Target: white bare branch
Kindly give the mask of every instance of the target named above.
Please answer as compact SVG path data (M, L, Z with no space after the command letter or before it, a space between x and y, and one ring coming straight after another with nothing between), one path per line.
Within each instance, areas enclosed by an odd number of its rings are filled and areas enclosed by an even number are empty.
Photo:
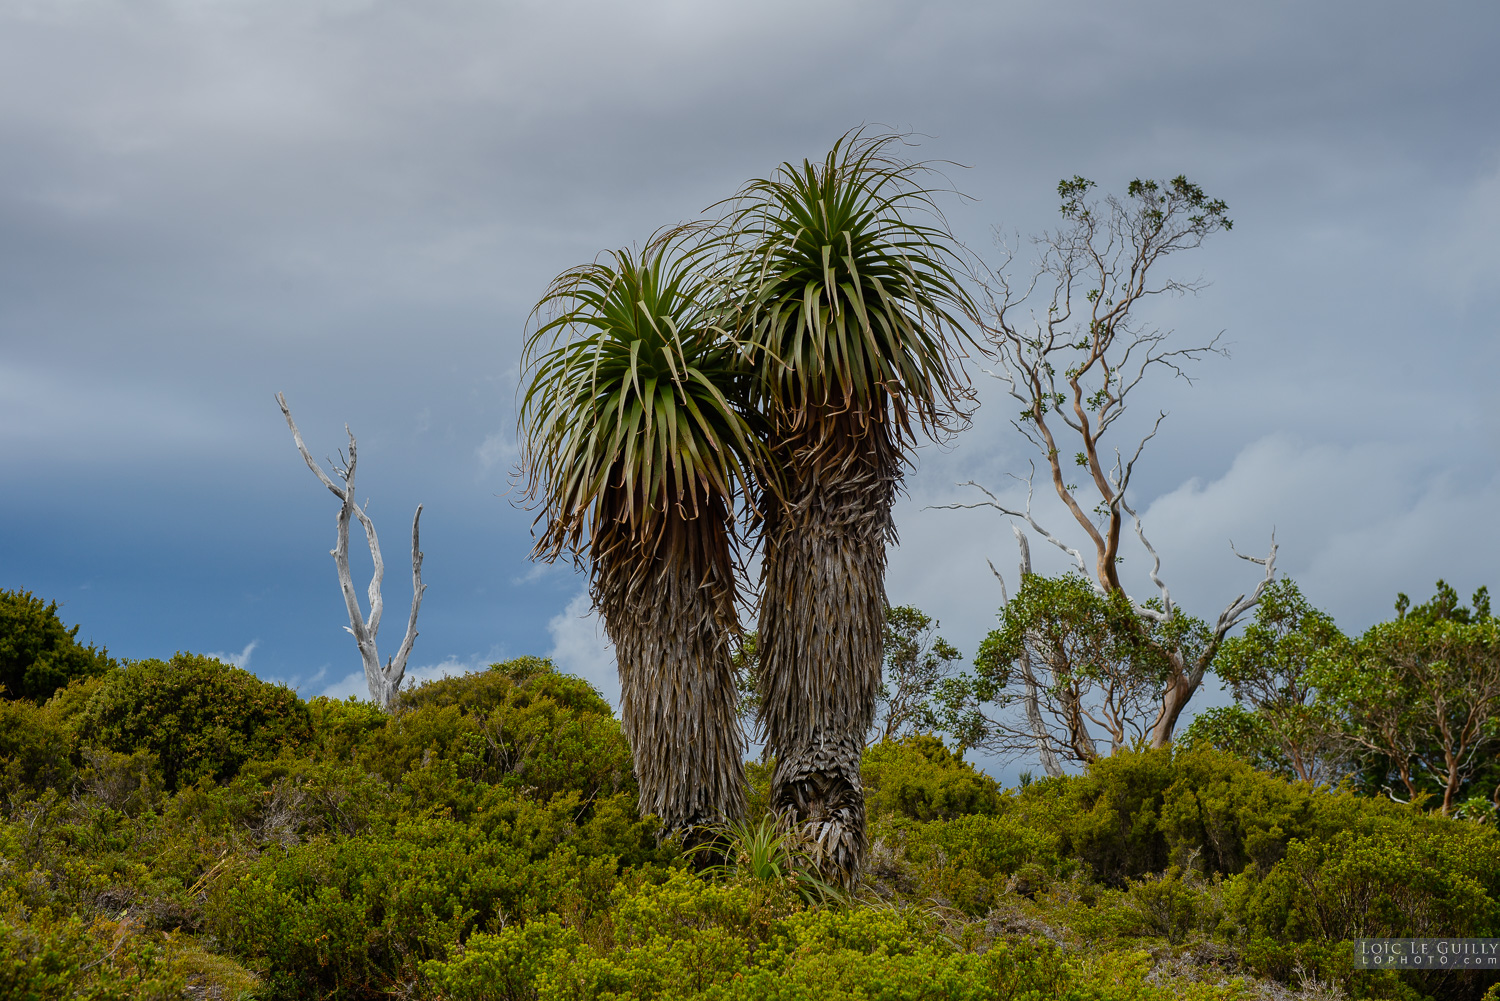
M1279 548L1273 529L1270 541L1270 548L1266 557L1256 557L1241 553L1234 546L1231 539L1230 548L1239 559L1265 567L1265 573L1248 598L1241 594L1220 613L1215 628L1215 639L1220 640L1238 623L1245 613L1255 607L1266 588L1271 584L1274 578L1276 556Z
M421 582L421 570L423 555L419 547L419 521L423 507L420 503L415 512L412 529L413 598L405 637L393 661L388 663L386 671L389 676L399 679L403 678L407 661L417 635L416 625L422 597L427 586Z
M1161 610L1153 609L1137 602L1132 601L1132 606L1138 615L1159 623L1169 620L1173 613L1173 606L1170 592L1166 584L1160 576L1161 560L1159 555L1145 535L1142 522L1135 510L1124 501L1122 492L1120 504L1132 519L1137 538L1152 558L1153 564L1149 572L1150 578L1159 591L1163 606Z
M955 485L971 487L983 493L988 500L971 503L959 503L940 505L930 505L927 509L963 509L992 508L1007 516L1022 519L1039 535L1068 555L1078 567L1080 573L1088 577L1085 559L1080 550L1069 546L1036 521L1032 513L1032 501L1033 495L1032 480L1029 475L1025 480L1027 484L1027 502L1024 511L1016 511L1003 505L991 491L974 481L966 481ZM1013 526L1018 533L1020 528Z
M1076 177L1058 184L1065 225L1034 240L1040 256L1027 281L1009 274L1016 255L1007 248L1001 262L980 279L987 308L980 325L997 365L986 373L1001 381L1022 410L1012 423L1043 455L1050 484L1094 550L1092 561L1038 523L1031 513L1035 468L1028 474L1025 511L1010 509L976 482L986 501L942 506L950 508L992 508L1025 524L1067 555L1101 594L1126 594L1120 576L1120 547L1127 517L1152 562L1150 575L1160 601L1131 602L1143 639L1157 647L1171 665L1149 738L1154 747L1169 744L1177 718L1198 687L1224 636L1259 599L1274 573L1275 541L1268 557L1252 560L1266 567L1266 577L1248 598L1242 594L1224 609L1213 629L1159 630L1182 614L1161 574L1161 561L1129 499L1135 465L1166 419L1160 412L1136 443L1128 462L1109 441L1148 376L1155 373L1192 381L1191 365L1213 355L1224 355L1222 332L1197 343L1179 343L1174 332L1143 322L1139 308L1154 296L1196 293L1204 282L1161 277L1159 265L1166 256L1199 246L1208 235L1232 227L1224 205L1185 180L1131 182L1127 198L1088 199L1092 182ZM1097 715L1118 743L1122 720ZM1071 733L1083 716L1059 702ZM1083 476L1073 484L1075 465Z
M397 655L385 664L381 664L376 641L383 609L382 590L384 566L375 527L366 510L355 501L355 481L357 466L357 440L346 424L345 430L349 440L347 458L330 465L342 481L342 487L326 474L311 457L283 395L277 392L276 398L304 461L317 477L341 502L337 517L336 546L330 553L334 558L350 624L344 628L356 639L372 701L389 710L404 678L405 667L417 634L416 623L425 586L421 581L422 554L419 549L419 522L422 506L418 505L413 523L412 563L414 596L406 633ZM373 575L367 591L370 612L367 618L363 613L352 579L348 555L350 520L357 517L364 531L373 562Z
M1022 672L1024 688L1024 708L1040 761L1047 775L1054 778L1063 776L1062 769L1040 711L1039 688L1031 663L1028 649L1023 645L1019 662ZM1020 552L1019 574L1022 581L1032 572L1028 539L1020 527L1012 524Z

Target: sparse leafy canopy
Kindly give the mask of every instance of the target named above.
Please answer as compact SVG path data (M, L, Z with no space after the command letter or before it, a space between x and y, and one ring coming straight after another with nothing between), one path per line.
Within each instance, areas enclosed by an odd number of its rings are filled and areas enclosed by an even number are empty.
M938 623L920 609L907 605L887 609L884 637L884 669L878 709L877 740L887 740L944 730L944 683L952 680L952 664L962 658L960 652L937 633Z
M1312 684L1317 664L1329 658L1344 655L1350 644L1328 615L1311 606L1291 579L1281 579L1264 589L1254 620L1240 636L1227 639L1215 661L1214 670L1248 709L1219 710L1193 720L1193 739L1245 754L1259 765L1305 781L1332 781L1342 773L1348 757L1338 720Z
M1311 673L1313 684L1344 721L1346 737L1380 764L1377 784L1416 800L1436 793L1446 814L1456 809L1463 789L1488 766L1500 744L1500 621L1488 614L1488 593L1482 588L1475 596L1473 609L1460 606L1453 589L1440 581L1434 599L1409 610L1407 601L1398 601L1398 619L1375 625L1340 655L1317 660Z
M1190 630L1193 620L1181 614L1161 625L1140 621L1122 591L1102 593L1079 573L1058 576L1024 575L1018 592L1001 611L1001 627L986 636L976 657L980 698L1010 706L1019 701L1017 664L1024 656L1038 673L1040 708L1062 749L1077 761L1088 762L1098 757L1097 739L1108 739L1112 753L1146 739L1169 666L1160 651L1166 630ZM1168 640L1179 645L1192 637L1174 636Z

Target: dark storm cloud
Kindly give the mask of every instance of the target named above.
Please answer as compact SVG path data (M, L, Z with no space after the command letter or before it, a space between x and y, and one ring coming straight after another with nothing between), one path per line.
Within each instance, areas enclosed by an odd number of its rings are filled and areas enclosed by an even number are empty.
M1181 265L1213 282L1199 298L1162 304L1157 318L1191 336L1225 330L1234 358L1205 365L1197 386L1162 385L1153 399L1173 413L1140 484L1178 534L1161 542L1200 613L1244 584L1222 536L1250 541L1281 525L1286 567L1317 582L1315 598L1346 617L1383 615L1381 591L1484 569L1496 540L1474 521L1492 496L1500 446L1487 415L1500 206L1493 43L1500 13L1490 4L882 3L122 2L0 3L0 460L6 464L0 582L69 599L73 615L128 655L255 646L254 669L294 680L343 678L353 661L326 552L333 511L292 450L270 394L286 390L315 454L332 454L347 420L361 437L364 482L395 567L409 511L426 502L429 595L416 659L428 665L542 650L595 650L592 623L562 614L580 585L568 572L530 574L528 516L504 502L520 334L538 291L562 268L692 215L781 160L816 154L847 128L869 122L926 133L918 154L960 162L947 176L976 201L946 204L954 230L990 257L991 227L1026 234L1054 223L1056 179L1080 172L1117 191L1132 175L1186 173L1229 201L1237 228ZM994 608L972 534L1006 560L1008 531L921 509L970 476L999 485L1025 458L990 387L975 428L948 450L924 449L893 567L892 596L938 613L970 650ZM399 573L391 572L386 601L401 605Z

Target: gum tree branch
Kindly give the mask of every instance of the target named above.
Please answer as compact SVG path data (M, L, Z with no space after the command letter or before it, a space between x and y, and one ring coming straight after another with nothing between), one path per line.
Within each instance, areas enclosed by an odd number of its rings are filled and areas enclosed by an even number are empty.
M355 501L355 480L357 464L357 441L347 425L348 445L347 459L329 465L342 482L337 483L317 465L307 448L283 395L277 392L276 398L299 451L308 467L341 503L337 516L336 546L330 553L334 558L350 624L344 628L354 637L360 654L371 699L386 709L390 708L404 678L407 662L417 635L416 627L421 601L426 588L421 579L422 554L419 547L419 523L423 505L417 506L412 528L413 597L406 633L395 657L382 664L378 653L377 636L383 609L382 590L384 564L375 528L364 507ZM367 617L363 614L350 572L348 553L351 520L357 518L364 532L373 562L373 575L367 591L370 612Z

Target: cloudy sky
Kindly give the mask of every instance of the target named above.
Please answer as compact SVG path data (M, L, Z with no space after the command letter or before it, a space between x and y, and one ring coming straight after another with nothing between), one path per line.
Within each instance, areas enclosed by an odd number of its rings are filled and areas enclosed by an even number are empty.
M1056 180L1080 173L1118 191L1133 177L1186 175L1229 203L1235 230L1172 262L1175 275L1209 283L1198 297L1161 304L1151 318L1191 341L1223 331L1232 356L1200 365L1193 385L1160 382L1146 392L1170 416L1138 469L1137 496L1179 602L1209 616L1256 579L1229 549L1263 550L1274 528L1284 570L1349 630L1385 618L1398 589L1424 597L1440 575L1465 592L1496 580L1499 432L1491 410L1500 266L1500 8L1490 3L907 2L514 2L510 0L0 0L0 584L62 601L66 620L125 658L214 651L310 694L357 691L358 663L329 556L336 503L300 462L272 396L284 391L315 456L333 455L347 422L360 438L360 479L390 564L382 652L393 652L409 595L404 550L412 512L422 502L427 591L413 663L423 676L525 653L551 653L610 692L612 668L572 569L529 564L530 516L508 497L519 346L529 310L553 274L702 210L784 160L819 154L845 130L868 122L923 135L917 155L951 161L950 224L975 251L995 261L994 233L1026 236L1056 223ZM992 622L999 592L983 560L1014 566L1009 526L992 514L928 509L967 496L953 483L974 478L1012 494L1029 457L1006 402L975 368L982 403L973 428L948 446L923 448L897 516L903 545L891 555L890 597L936 614L949 638L970 654ZM1140 554L1127 554L1127 577L1139 588Z

